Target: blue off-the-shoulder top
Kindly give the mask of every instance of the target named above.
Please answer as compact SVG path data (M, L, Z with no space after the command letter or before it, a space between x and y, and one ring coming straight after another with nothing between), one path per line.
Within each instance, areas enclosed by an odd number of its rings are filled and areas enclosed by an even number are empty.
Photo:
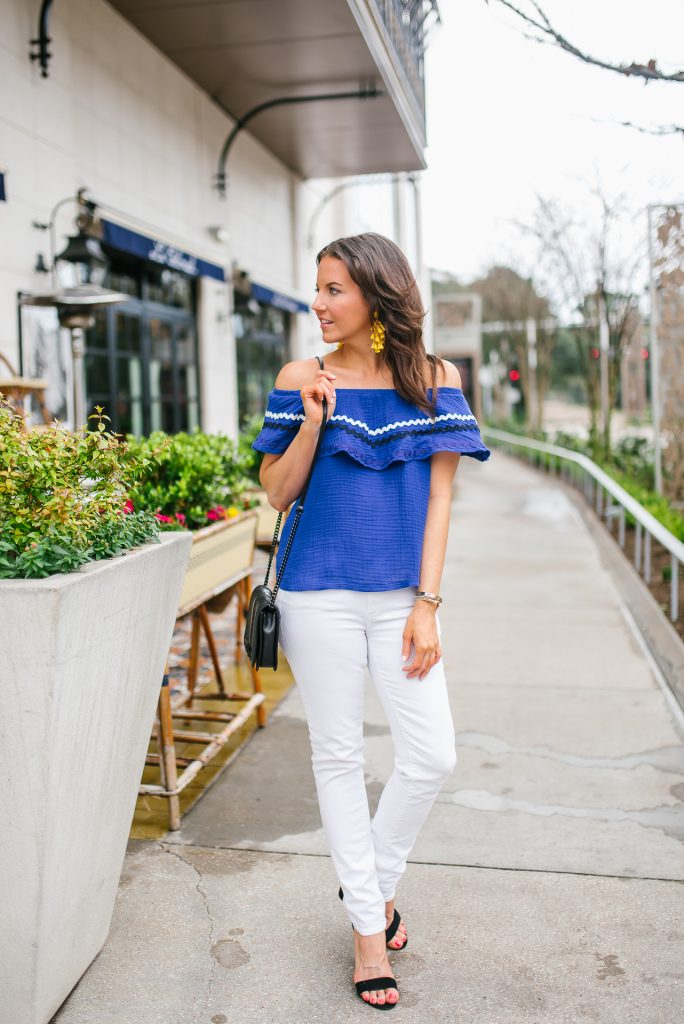
M328 421L282 581L282 589L299 591L337 588L364 591L382 591L418 585L430 485L430 456L437 451L453 451L484 461L492 454L481 439L479 427L461 388L439 387L434 419L391 389L336 388L336 406ZM263 427L251 446L260 452L281 453L287 449L306 417L299 390L275 388L269 392ZM294 518L294 507L285 521L276 558L278 573Z

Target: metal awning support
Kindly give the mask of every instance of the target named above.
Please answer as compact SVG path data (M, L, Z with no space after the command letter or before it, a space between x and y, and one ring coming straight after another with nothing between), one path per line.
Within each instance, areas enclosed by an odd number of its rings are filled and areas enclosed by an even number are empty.
M383 92L374 85L369 85L354 91L323 94L293 96L289 97L280 97L258 104L236 121L223 146L219 159L218 171L216 176L215 187L223 198L226 194L226 165L228 156L233 143L238 135L255 116L266 110L279 106L328 101L355 99L364 100L376 98L382 96Z
M30 41L33 48L30 52L29 55L32 62L39 61L41 69L41 77L47 78L49 62L52 56L49 50L49 45L52 41L49 35L49 30L48 23L53 0L43 0L39 16L38 33L38 37Z

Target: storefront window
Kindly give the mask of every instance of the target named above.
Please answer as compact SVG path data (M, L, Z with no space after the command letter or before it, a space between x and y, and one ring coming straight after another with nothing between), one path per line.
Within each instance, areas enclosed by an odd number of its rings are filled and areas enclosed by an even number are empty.
M195 430L200 423L195 315L195 281L185 275L114 255L107 284L129 295L127 302L97 312L95 326L87 332L85 362L86 391L89 415L98 404L110 418L106 428L118 434L146 435L157 429L170 433Z
M108 285L114 290L128 295L134 297L141 297L141 280L133 274L124 271L114 272L110 271L108 275Z
M290 313L236 293L235 297L234 326L237 356L239 423L242 427L246 418L264 411L268 394L280 369L290 358Z
M168 269L149 266L145 274L146 282L145 296L148 301L190 311L193 309L193 298L192 279Z

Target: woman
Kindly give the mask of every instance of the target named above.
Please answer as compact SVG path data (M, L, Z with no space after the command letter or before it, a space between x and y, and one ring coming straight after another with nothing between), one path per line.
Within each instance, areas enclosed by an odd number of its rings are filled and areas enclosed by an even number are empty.
M390 1010L400 998L386 951L407 946L407 930L394 906L395 891L419 831L456 761L455 739L442 660L438 593L444 564L454 474L462 453L483 461L489 458L454 365L425 352L422 334L423 310L417 285L403 252L385 236L368 233L335 241L319 252L315 303L324 343L337 348L325 358L297 360L283 366L269 395L263 428L252 447L265 453L259 475L272 506L284 511L298 498L309 472L322 420L322 399L328 399L327 425L277 599L281 614L280 641L305 704L321 818L354 932L356 991L365 1002ZM371 821L364 778L363 743L363 692L367 667L388 717L395 749L394 769ZM294 515L285 522L276 562L278 572Z

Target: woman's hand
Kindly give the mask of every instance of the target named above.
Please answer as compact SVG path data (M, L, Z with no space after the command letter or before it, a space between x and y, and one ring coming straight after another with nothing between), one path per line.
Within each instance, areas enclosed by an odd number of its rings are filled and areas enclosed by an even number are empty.
M322 401L324 396L328 403L328 419L335 407L335 391L333 382L336 378L332 372L319 368L314 382L300 389L301 396L306 418L311 423L320 427L322 423L323 413Z
M421 680L441 658L442 652L436 617L437 610L436 606L422 599L415 600L414 608L407 619L403 634L402 657L409 658L412 641L415 648L414 659L401 669L407 673L407 678L413 678L418 672Z

